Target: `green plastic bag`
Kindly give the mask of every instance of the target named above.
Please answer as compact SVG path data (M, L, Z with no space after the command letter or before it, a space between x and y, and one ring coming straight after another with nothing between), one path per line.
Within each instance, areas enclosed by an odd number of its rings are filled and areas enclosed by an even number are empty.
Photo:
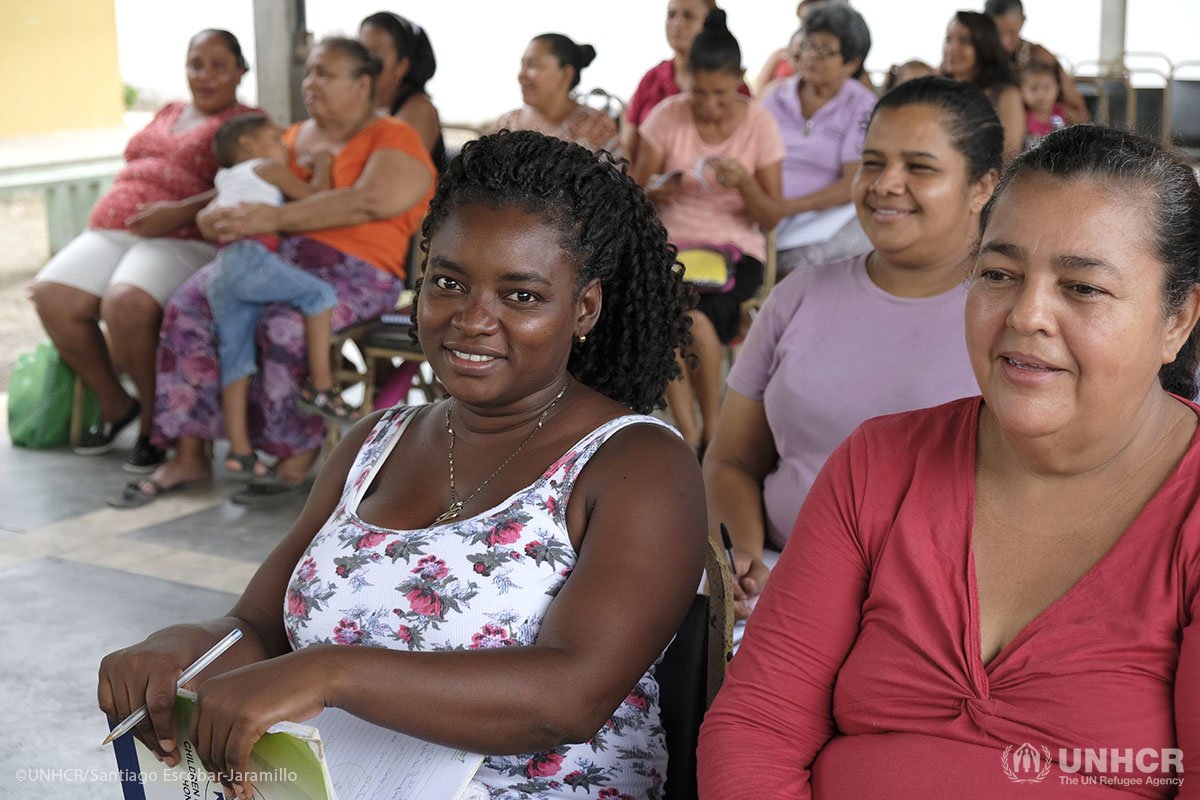
M53 447L67 443L72 409L75 374L65 363L49 340L42 340L34 353L20 354L10 379L8 405L8 426L12 442L17 446L40 449ZM85 389L83 420L83 430L99 422L99 403L93 392Z

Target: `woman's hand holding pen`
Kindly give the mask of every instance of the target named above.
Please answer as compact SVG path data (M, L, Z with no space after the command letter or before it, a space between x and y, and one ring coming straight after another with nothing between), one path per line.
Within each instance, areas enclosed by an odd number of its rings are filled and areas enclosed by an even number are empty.
M763 562L761 555L753 556L734 551L735 573L733 583L734 613L737 620L745 620L750 616L753 609L753 602L761 592L771 572Z
M147 718L133 728L133 733L161 760L174 767L180 759L176 740L175 705L177 693L176 682L185 669L216 641L208 631L187 626L176 626L153 635L141 643L107 655L100 664L98 687L98 705L114 726L144 704L148 712Z

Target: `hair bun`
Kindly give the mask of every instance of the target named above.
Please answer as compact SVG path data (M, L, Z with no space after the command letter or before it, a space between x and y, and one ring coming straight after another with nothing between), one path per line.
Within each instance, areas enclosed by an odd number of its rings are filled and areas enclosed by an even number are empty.
M581 69L591 64L594 60L596 56L596 51L594 47L589 44L578 45L579 57L579 65Z
M703 25L703 29L707 31L722 32L728 32L726 11L715 7L706 15Z

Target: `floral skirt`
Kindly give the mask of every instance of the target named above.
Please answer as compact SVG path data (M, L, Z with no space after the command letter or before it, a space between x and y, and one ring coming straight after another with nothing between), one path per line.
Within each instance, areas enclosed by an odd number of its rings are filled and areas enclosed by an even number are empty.
M211 264L198 271L179 288L165 308L157 355L157 382L153 442L167 448L180 438L219 439L225 436L221 402L221 386L216 334L206 292ZM248 428L254 448L272 456L286 458L321 446L324 435L324 418L302 412L295 401L309 371L304 320L297 308L273 303L264 307L255 333L260 370L252 376L248 390ZM289 237L282 240L277 254L289 263L324 280L334 288L339 302L332 312L332 326L335 331L374 317L394 306L404 282L362 260L306 237Z

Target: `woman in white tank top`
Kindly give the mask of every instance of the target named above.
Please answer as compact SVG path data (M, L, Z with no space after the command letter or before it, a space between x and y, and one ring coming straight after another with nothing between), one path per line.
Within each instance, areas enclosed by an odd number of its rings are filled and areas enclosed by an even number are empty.
M489 755L476 777L478 791L494 798L660 798L666 763L653 666L682 619L701 573L706 535L702 481L692 451L665 425L642 415L661 405L666 384L678 371L673 353L689 344L685 312L689 303L663 229L641 190L611 160L532 131L491 135L468 145L444 175L424 226L426 261L416 314L422 348L450 397L432 405L379 411L355 426L326 465L299 520L263 565L229 616L197 626L176 626L106 658L101 667L100 704L114 722L174 680L180 670L236 625L247 632L200 685L199 729L213 732L197 749L208 769L237 772L260 733L277 720L305 720L329 705L417 737ZM158 743L172 721L167 708L134 730L160 753L176 759L175 742Z

